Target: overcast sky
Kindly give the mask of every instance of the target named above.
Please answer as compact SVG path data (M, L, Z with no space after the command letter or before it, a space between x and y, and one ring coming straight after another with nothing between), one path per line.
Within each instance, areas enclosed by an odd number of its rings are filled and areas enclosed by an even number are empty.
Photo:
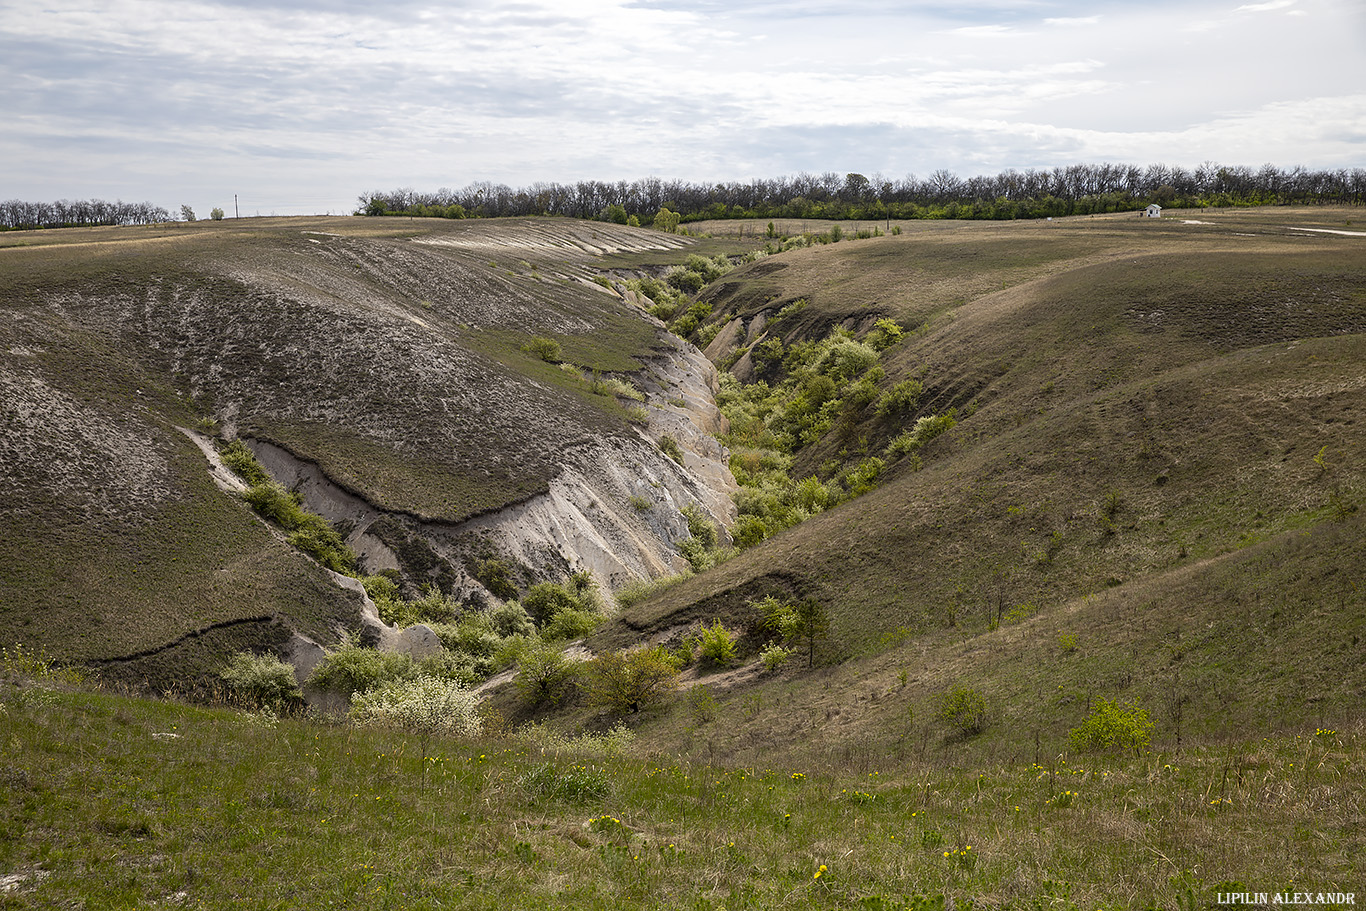
M0 0L0 197L40 201L97 197L232 212L236 192L242 214L347 213L366 189L459 187L485 180L512 185L653 177L714 181L830 171L899 177L945 168L963 176L1088 162L1366 167L1366 0L910 0L515 0Z

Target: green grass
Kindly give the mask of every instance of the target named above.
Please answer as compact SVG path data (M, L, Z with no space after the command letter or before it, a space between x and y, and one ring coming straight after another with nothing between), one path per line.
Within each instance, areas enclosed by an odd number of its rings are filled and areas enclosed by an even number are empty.
M538 908L676 908L683 895L689 908L904 908L933 895L988 906L1082 908L1184 908L1213 903L1217 891L1350 891L1362 873L1361 795L1366 762L1366 732L1358 725L1322 733L1302 731L1161 752L989 763L963 771L930 761L864 752L838 764L717 764L597 751L566 752L541 737L430 738L135 699L14 677L0 685L1 868L20 878L4 901L11 908L85 907L130 908L170 902L183 907Z

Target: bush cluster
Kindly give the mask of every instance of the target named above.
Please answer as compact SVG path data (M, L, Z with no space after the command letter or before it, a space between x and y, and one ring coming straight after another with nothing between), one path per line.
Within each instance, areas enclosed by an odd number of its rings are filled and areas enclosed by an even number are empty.
M1154 725L1148 712L1134 704L1123 704L1102 698L1097 703L1082 724L1069 732L1069 748L1079 752L1097 752L1113 748L1140 750L1147 747Z
M956 409L952 409L946 414L920 417L913 427L892 440L885 450L885 454L893 458L917 453L926 443L956 426L957 420Z
M957 734L964 737L974 736L982 732L987 724L987 704L985 698L978 690L964 686L955 686L940 697L939 708L936 716L944 722Z
M355 555L334 527L324 519L303 509L301 496L271 479L249 448L238 439L221 447L220 455L226 465L241 477L248 485L242 496L258 515L283 529L291 545L308 554L326 568L342 574L353 575L355 571Z
M588 662L584 675L584 683L590 704L606 708L622 714L634 714L655 706L677 688L679 667L677 659L661 646L603 652Z
M535 336L521 349L547 363L558 364L563 360L562 348L559 342L547 337Z
M249 708L281 712L299 707L302 703L302 694L292 667L273 655L258 655L248 652L234 654L227 667L218 674L229 689L230 697Z
M414 678L420 674L417 664L410 656L367 648L345 641L339 648L327 654L309 676L307 683L319 689L349 697L390 683Z
M392 681L384 685L358 694L353 698L350 718L358 723L391 726L429 735L436 734L471 736L480 732L479 698L459 682L432 676L420 675L410 679Z
M700 659L706 664L715 667L722 667L733 663L737 654L736 640L733 634L717 618L711 627L702 627L699 633L697 646Z
M773 594L760 599L751 599L748 605L757 618L754 633L761 641L766 637L770 642L761 655L767 670L775 670L797 650L806 652L808 667L814 667L818 651L829 634L829 618L825 607L814 599L809 598L798 601L783 600Z
M595 582L587 572L580 572L572 575L563 583L542 582L532 586L523 598L522 606L535 624L541 638L551 642L582 638L594 629L604 616L604 606Z

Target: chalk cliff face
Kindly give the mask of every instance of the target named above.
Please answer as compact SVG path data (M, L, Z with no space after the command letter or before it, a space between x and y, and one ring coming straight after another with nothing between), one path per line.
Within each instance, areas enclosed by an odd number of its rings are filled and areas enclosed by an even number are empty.
M271 475L302 495L306 508L351 531L347 539L369 573L392 568L420 578L421 571L404 552L416 549L424 555L432 580L441 575L456 595L480 601L493 597L469 570L480 559L491 555L519 566L540 578L559 579L571 572L586 571L608 589L687 568L676 546L691 535L681 510L688 506L699 508L724 532L736 514L731 494L736 488L724 449L713 436L724 420L715 404L716 370L696 349L674 338L651 358L638 377L648 420L628 434L592 434L562 450L560 466L544 491L463 521L441 521L383 508L337 485L316 464L301 459L281 446L261 440L245 440ZM682 463L664 453L657 442L666 435L678 442Z
M677 545L689 535L682 508L699 508L723 529L734 516L726 454L711 435L723 422L714 402L716 372L700 352L675 338L633 301L596 281L603 254L668 255L690 239L621 226L555 219L456 222L334 218L279 219L83 232L78 244L7 250L0 328L1 491L8 536L0 558L23 569L0 579L0 602L25 605L4 633L61 651L65 635L70 658L114 665L214 641L212 652L285 641L294 632L324 643L371 611L361 592L345 588L262 525L234 494L217 486L204 448L212 436L246 441L272 476L301 495L307 508L337 522L368 572L397 568L413 587L434 583L476 605L493 597L474 576L480 562L499 559L522 586L587 569L606 589L684 568Z

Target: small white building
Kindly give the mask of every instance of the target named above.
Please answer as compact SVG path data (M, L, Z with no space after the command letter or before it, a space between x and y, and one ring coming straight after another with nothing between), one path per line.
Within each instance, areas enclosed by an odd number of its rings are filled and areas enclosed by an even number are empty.
M1148 205L1144 213L1145 217L1156 218L1161 216L1162 207L1155 203Z

